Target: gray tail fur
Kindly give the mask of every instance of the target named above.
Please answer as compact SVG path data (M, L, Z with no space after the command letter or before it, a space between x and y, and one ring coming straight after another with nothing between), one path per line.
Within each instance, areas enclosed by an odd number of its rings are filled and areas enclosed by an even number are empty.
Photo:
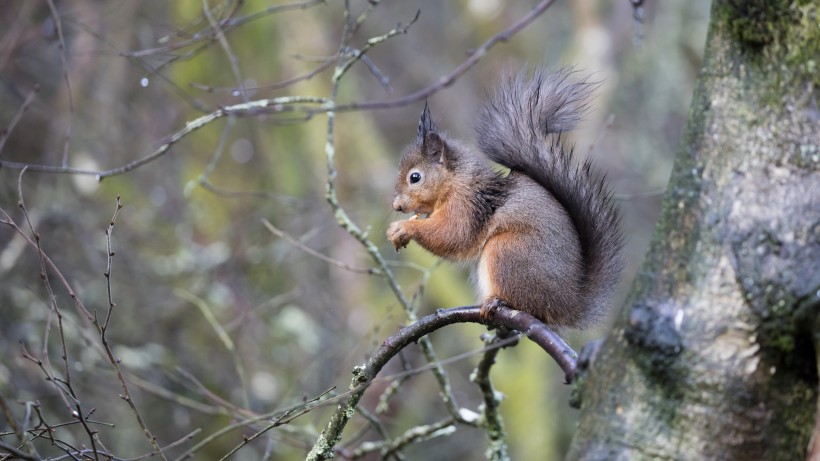
M505 80L491 96L479 116L476 130L479 148L493 161L529 176L555 197L565 208L575 227L583 254L584 278L582 285L587 305L582 307L590 314L587 320L591 321L604 313L610 297L618 282L623 264L620 257L623 239L620 229L620 217L603 176L594 174L589 159L580 165L573 159L573 150L564 148L560 134L572 129L582 117L586 108L586 100L595 84L587 81L571 81L572 70L563 69L553 73L537 71L529 79L523 72Z

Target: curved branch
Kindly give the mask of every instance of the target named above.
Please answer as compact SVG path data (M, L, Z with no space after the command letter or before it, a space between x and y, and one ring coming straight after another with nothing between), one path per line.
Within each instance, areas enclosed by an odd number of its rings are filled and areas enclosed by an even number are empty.
M374 366L370 379L401 349L434 331L454 323L478 323L490 326L499 326L522 332L528 338L550 354L565 374L565 383L570 384L574 378L577 358L577 354L563 339L544 323L527 313L501 306L494 310L490 322L481 317L479 306L466 306L438 310L433 314L421 318L416 322L403 328L396 334L386 339L383 344L368 363Z
M400 330L394 335L386 339L372 357L364 364L354 368L348 398L339 405L306 459L310 461L324 460L333 457L333 449L341 438L342 432L367 387L389 360L396 355L404 348L436 330L455 323L479 323L491 326L500 326L521 332L551 355L565 373L565 383L569 383L574 379L577 356L574 350L546 325L531 315L523 312L501 306L493 310L493 316L489 321L482 317L478 305L437 310L434 314L424 317Z

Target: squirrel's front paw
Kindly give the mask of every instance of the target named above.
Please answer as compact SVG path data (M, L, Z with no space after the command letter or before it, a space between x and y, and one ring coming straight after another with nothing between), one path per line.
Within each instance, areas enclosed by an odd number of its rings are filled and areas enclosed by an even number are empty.
M405 227L406 221L395 221L388 226L387 233L387 237L397 251L407 246L411 239L411 237Z

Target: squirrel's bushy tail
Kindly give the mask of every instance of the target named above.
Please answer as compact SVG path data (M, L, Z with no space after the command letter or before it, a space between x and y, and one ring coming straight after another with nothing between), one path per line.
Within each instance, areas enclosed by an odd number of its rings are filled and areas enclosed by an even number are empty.
M584 276L581 287L589 316L584 323L589 324L603 313L618 281L623 264L620 257L623 239L620 229L619 215L603 177L592 173L589 159L580 165L573 159L573 149L565 149L561 140L561 133L572 129L582 117L586 107L585 102L594 84L587 81L571 81L572 70L564 69L552 73L537 70L531 78L522 73L507 79L490 96L479 116L476 129L479 148L493 161L531 177L555 197L565 208L575 227L583 254Z

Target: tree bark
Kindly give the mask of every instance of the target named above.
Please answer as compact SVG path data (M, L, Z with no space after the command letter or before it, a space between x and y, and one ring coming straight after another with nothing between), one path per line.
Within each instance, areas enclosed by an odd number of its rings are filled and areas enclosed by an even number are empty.
M620 317L577 383L581 418L568 460L807 460L818 407L818 373L820 262L820 116L817 93L820 76L820 29L818 25L818 1L717 0L713 5L703 65L659 221L649 252Z

